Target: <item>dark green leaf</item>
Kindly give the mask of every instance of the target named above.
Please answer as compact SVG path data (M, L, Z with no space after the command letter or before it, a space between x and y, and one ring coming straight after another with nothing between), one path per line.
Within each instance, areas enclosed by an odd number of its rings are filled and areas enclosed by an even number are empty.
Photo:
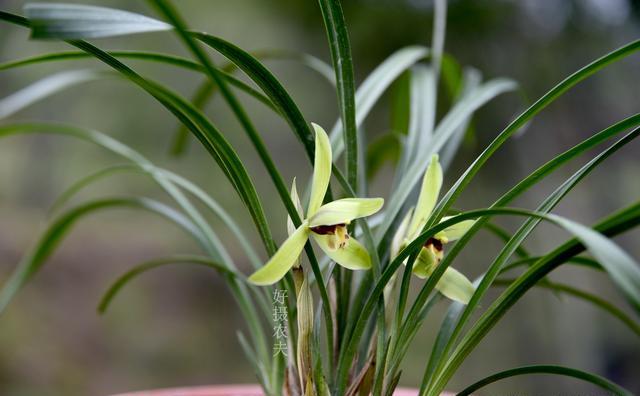
M336 78L339 104L341 117L344 130L344 139L346 150L346 171L348 184L354 189L358 184L358 142L356 118L355 85L352 58L349 38L340 0L319 0L330 48Z
M536 365L532 366L525 366L507 370L494 374L479 381L469 386L462 391L456 394L456 396L469 396L474 392L490 384L500 380L520 375L541 374L549 374L572 377L591 383L618 396L633 396L631 392L600 376L576 369L552 365Z

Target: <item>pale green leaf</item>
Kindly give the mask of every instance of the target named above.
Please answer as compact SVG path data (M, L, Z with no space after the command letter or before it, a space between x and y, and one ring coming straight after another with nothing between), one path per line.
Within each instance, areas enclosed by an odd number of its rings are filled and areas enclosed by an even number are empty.
M421 46L408 46L397 51L390 56L373 71L367 77L358 88L355 96L356 106L356 126L360 127L382 95L397 78L414 64L424 58L429 54L429 49ZM342 139L342 124L339 119L331 130L331 140L333 144L334 154L336 158L344 151L344 139Z
M32 34L33 38L82 39L109 37L137 33L170 30L172 26L163 22L138 14L116 9L78 4L38 3L29 3L24 8L25 14L31 20Z
M615 243L601 234L594 230L578 223L556 215L548 215L552 220L574 235L586 246L589 251L608 273L611 279L626 297L637 312L640 312L640 268L630 256Z
M0 99L0 118L5 118L27 107L36 102L72 86L109 77L114 77L114 73L96 70L69 70L60 73L52 74L4 98Z

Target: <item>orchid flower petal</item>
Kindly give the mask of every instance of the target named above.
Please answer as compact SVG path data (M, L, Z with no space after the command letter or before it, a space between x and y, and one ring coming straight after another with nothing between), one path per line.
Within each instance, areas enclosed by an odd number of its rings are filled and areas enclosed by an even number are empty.
M291 234L269 261L265 265L250 276L248 280L252 283L258 285L270 285L278 281L283 278L296 262L308 238L309 231L307 223L303 223L295 232Z
M310 217L314 215L323 202L330 181L332 165L332 157L331 144L329 138L323 128L316 124L312 124L315 131L315 154L314 165L310 198L307 214Z
M320 235L312 233L313 238L322 250L334 261L338 264L348 269L355 270L365 270L371 268L371 260L368 252L358 241L351 237L344 246L339 248L332 247L331 244L330 239L333 235Z
M291 188L290 192L290 196L293 203L300 218L304 218L304 214L297 190L296 182L296 178L294 177ZM289 215L287 218L287 225L288 235L291 235L296 229L294 224Z
M408 226L412 216L413 208L410 208L406 214L404 218L400 224L393 238L391 245L391 258L394 259L403 248L405 244Z
M430 276L438 262L437 258L431 250L426 248L422 248L419 254L414 263L412 270L413 274L422 279L424 279Z
M435 235L436 238L440 239L444 243L451 242L461 238L473 225L476 222L473 220L465 220L448 227ZM443 217L442 222L450 218L450 217Z
M436 286L436 289L445 296L450 299L467 305L475 290L473 284L462 274L453 268L448 267Z
M345 198L328 203L320 207L316 213L309 219L309 227L315 227L321 225L348 224L355 219L372 215L380 210L384 203L383 198Z
M431 158L430 164L424 175L420 193L412 219L408 231L408 236L409 240L413 240L425 225L437 201L443 181L443 172L438 159L438 155L434 154Z

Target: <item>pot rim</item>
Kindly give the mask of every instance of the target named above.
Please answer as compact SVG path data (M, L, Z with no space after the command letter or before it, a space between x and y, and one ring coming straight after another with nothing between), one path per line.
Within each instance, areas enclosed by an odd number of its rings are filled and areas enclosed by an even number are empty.
M227 385L197 386L191 387L170 388L122 393L112 395L115 396L265 396L261 387L255 384L229 384ZM394 393L394 396L418 396L418 390L414 388L399 387ZM454 394L448 393L443 393L442 396L451 396Z

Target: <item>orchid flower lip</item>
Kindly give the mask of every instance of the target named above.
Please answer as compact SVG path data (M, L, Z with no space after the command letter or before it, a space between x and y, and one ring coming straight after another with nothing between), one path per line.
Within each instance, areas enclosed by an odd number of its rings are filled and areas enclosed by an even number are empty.
M338 248L344 248L347 244L350 237L347 231L346 223L338 223L340 224L328 225L321 225L313 227L309 227L310 231L311 231L318 235L329 236L328 245L329 249L334 250Z
M444 242L437 238L433 237L429 238L423 245L425 248L429 248L432 245L434 249L438 251L443 251L444 249Z
M321 225L313 227L310 227L310 230L315 233L319 235L334 235L336 232L337 228L346 226L346 223L339 223L341 224L325 225Z

